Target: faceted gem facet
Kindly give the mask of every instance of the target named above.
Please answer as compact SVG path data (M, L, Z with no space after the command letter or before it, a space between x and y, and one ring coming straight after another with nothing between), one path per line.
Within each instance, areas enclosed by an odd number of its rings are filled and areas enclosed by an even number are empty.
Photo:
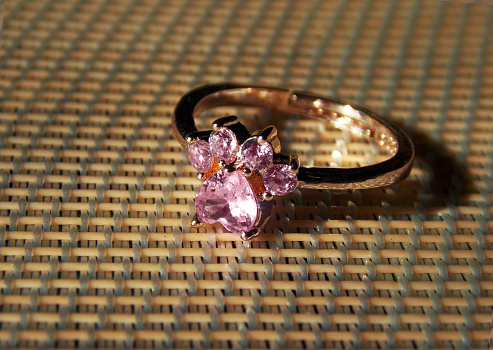
M230 163L234 161L236 156L238 146L238 142L234 133L230 130L224 127L212 132L209 138L209 142L213 155L219 159L225 161L226 163Z
M296 187L297 181L297 175L289 170L289 166L280 164L276 164L271 167L265 171L263 178L264 185L267 190L274 195L284 195L288 194L293 191Z
M196 140L191 143L189 147L188 154L189 159L192 166L200 172L204 172L210 169L212 165L213 159L209 146L208 142L201 140Z
M197 216L201 222L209 224L218 222L231 232L239 234L250 231L255 227L258 218L259 208L255 195L247 180L240 170L231 172L220 170L205 181L200 188L195 198Z
M273 150L271 145L267 142L259 142L258 138L252 137L244 142L241 148L241 155L243 160L248 168L252 170L260 170L264 169L268 167L272 164L273 158Z

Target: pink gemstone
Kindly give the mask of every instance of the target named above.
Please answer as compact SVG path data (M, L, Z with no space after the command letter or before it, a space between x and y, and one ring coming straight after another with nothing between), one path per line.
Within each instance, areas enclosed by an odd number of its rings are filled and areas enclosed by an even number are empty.
M212 132L209 138L209 142L213 155L227 163L232 163L235 159L238 146L238 142L234 133L230 130L224 127L223 127L216 131Z
M200 140L196 140L191 143L189 147L188 154L191 165L196 169L201 172L205 172L205 171L209 170L212 165L213 158L210 150L209 145L206 141Z
M217 222L221 223L225 228L231 232L239 234L250 231L255 227L257 221L259 210L258 204L255 195L246 178L240 171L228 172L221 170L214 174L203 183L196 196L196 212L199 219L204 223L211 224Z
M273 158L273 150L271 145L267 142L260 143L257 138L253 137L245 141L242 146L241 151L241 155L247 167L253 170L260 170L264 169L268 167L272 164Z
M267 190L274 195L278 195L279 196L288 194L293 191L296 187L297 181L297 175L293 173L289 170L289 166L285 165L276 164L271 167L265 171L263 178L264 185Z

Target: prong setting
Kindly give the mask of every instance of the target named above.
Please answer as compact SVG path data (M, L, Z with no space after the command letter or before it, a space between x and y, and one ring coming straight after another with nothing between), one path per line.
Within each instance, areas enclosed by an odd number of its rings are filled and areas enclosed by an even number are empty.
M200 181L204 181L205 179L205 174L203 173L198 173L197 175L197 179Z
M248 241L254 238L259 235L260 231L258 228L256 228L252 230L247 232L243 232L240 234L240 238L245 241Z
M191 227L197 229L203 226L203 224L198 218L196 213L192 219L191 219L190 223Z
M279 153L281 148L280 142L278 138L278 134L277 129L276 127L271 125L263 129L257 131L252 134L252 137L256 137L259 143L261 144L267 142L271 144L272 148L275 153Z
M273 197L272 193L271 193L267 191L262 193L262 199L265 201L270 201L274 198Z
M224 127L228 127L238 123L240 122L236 116L226 116L228 117L224 117L220 118L213 122L212 127L214 131L218 131L220 128Z
M256 133L255 135L260 143L267 142L272 142L277 136L277 131L276 127L271 125L272 126L268 126L261 130Z
M288 163L289 169L292 173L297 174L299 170L300 166L300 162L297 155L291 155L290 158L289 165Z
M192 142L193 142L197 140L202 140L207 141L209 136L210 132L206 131L196 131L189 133L185 138L185 140L189 146Z
M227 164L226 163L224 160L220 160L219 162L218 160L218 165L221 170L224 170Z
M245 169L244 167L242 171L244 176L248 178L249 177L252 175L252 171L248 168L245 167Z

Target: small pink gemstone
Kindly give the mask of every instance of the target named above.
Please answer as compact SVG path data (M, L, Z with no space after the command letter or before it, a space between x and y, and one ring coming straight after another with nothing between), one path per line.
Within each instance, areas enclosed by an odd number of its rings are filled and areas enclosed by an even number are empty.
M263 178L264 185L267 190L274 195L279 195L277 196L285 195L290 193L296 188L297 180L297 175L293 173L289 170L289 166L280 164L276 164L271 167L265 171Z
M212 165L213 158L210 150L209 145L206 141L200 140L196 140L191 143L189 147L188 154L191 165L200 172L204 172L210 169Z
M227 163L232 163L235 159L238 146L238 142L234 133L230 130L224 127L223 127L216 131L212 132L209 138L209 142L213 155Z
M229 172L220 170L205 181L200 188L196 196L196 213L200 221L204 223L211 224L217 222L221 223L225 228L231 232L240 234L243 232L250 232L255 226L257 221L259 209L255 195L245 176L239 171Z
M271 145L267 142L259 143L258 138L252 137L245 141L242 146L241 151L241 155L247 167L253 170L260 170L264 169L268 167L272 164L273 158L273 150Z

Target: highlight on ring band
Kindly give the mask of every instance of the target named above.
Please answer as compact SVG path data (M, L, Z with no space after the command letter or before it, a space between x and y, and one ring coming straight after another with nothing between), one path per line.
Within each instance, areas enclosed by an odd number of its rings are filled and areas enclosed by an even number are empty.
M238 234L243 240L250 240L260 233L270 217L273 204L272 197L286 195L298 188L333 189L365 189L391 185L404 179L410 172L414 156L414 148L410 139L403 131L367 109L342 101L302 92L293 92L283 88L235 85L226 83L199 87L189 92L177 104L172 119L174 134L182 146L187 149L190 163L198 172L197 178L203 182L195 197L195 213L191 223L192 227L198 228L205 224L221 223L228 231ZM276 127L270 126L250 133L236 116L223 117L213 122L211 130L197 130L194 119L201 112L219 106L253 106L277 110L288 115L295 114L329 123L335 128L372 139L391 157L379 163L353 168L323 168L301 166L298 156L294 154L286 155L281 152L281 145Z

